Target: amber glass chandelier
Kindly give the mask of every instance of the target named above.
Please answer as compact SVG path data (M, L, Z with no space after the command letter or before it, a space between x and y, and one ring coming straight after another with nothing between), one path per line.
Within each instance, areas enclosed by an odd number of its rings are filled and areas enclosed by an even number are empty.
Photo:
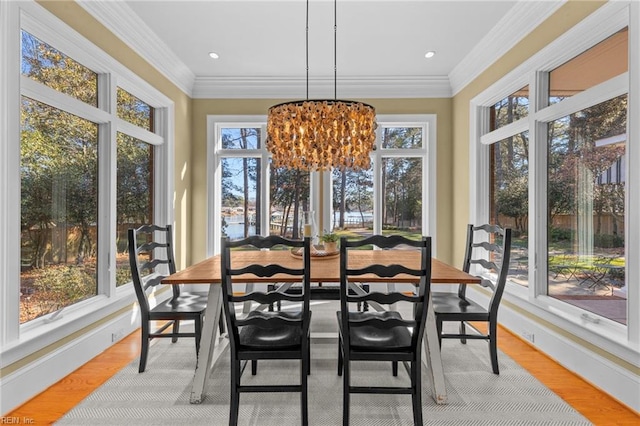
M370 105L364 103L337 99L337 15L336 0L334 2L334 100L309 100L308 36L309 20L309 0L307 0L306 27L306 79L307 99L283 103L272 106L268 113L266 146L272 155L272 164L277 167L310 171L327 170L333 168L343 169L347 168L357 170L370 168L370 153L374 149L376 124L375 109Z

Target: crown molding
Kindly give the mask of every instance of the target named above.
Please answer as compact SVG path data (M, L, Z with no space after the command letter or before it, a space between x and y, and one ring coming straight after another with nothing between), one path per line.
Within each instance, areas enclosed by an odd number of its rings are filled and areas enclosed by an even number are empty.
M337 79L337 98L433 98L451 97L451 89L448 77L444 76L431 77L417 76L389 76L385 77L343 77ZM306 79L301 77L196 77L193 89L193 98L236 98L243 99L256 98L289 99L304 98L306 94ZM309 79L309 98L334 98L334 77Z
M419 98L452 97L477 77L562 5L566 0L548 1L519 1L499 22L447 76L426 77L418 76L349 77L340 79L338 85L340 97L369 98ZM175 54L156 38L150 29L130 8L126 3L107 0L78 0L78 4L188 95L197 98L299 98L306 93L305 81L299 78L265 77L197 77ZM333 79L321 78L310 82L310 92L329 93L333 98Z
M482 38L469 54L464 57L448 75L452 89L452 95L456 94L470 83L488 68L564 4L568 0L554 0L550 1L518 1L486 36Z
M157 39L152 31L125 2L105 0L78 0L77 3L106 27L110 31L148 62L187 95L191 95L195 75L173 52Z

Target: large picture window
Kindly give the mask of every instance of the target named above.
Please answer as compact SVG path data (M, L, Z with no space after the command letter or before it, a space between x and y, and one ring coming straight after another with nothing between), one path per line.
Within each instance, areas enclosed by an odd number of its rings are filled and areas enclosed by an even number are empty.
M634 238L631 218L640 214L631 210L629 191L638 191L638 183L629 181L629 146L638 142L629 137L629 31L621 16L625 16L623 8L599 36L591 35L591 45L576 51L548 46L538 68L531 64L528 73L513 73L477 98L480 104L476 116L478 135L472 150L478 162L477 174L470 186L478 191L475 209L478 223L486 221L513 228L514 236L507 293L549 313L547 320L555 322L557 317L574 318L586 329L611 336L613 330L627 330L640 307L637 301L628 300L627 295L632 286L637 292L638 280L629 278L629 262L639 255L629 252L629 240ZM525 87L515 91L509 87Z
M2 344L10 346L13 361L41 344L33 342L45 332L50 339L60 339L117 310L134 300L126 248L126 228L156 221L167 222L172 216L166 193L171 189L169 126L171 101L134 74L59 21L51 20L50 15L35 3L26 2L2 10L15 15L19 25L2 28L3 38L14 44L3 65L3 84L9 81L19 82L3 89L3 93L18 94L2 100L8 115L3 132L7 149L1 159L4 180L11 182L2 193L2 204L8 210L2 217L3 241L10 252L3 251L7 259L0 284L0 319L3 325Z
M37 101L23 97L21 112L21 242L20 319L21 323L40 317L97 294L97 268L98 252L97 248L98 196L98 128L96 124Z

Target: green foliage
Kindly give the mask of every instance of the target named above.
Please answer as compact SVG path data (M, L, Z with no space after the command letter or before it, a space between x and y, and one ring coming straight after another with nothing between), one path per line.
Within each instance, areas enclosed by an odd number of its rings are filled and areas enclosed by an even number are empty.
M551 227L549 231L549 240L552 242L567 241L571 241L573 238L573 230L565 228Z
M336 233L327 233L326 230L320 238L322 242L337 242L340 238L338 234Z
M41 315L58 310L73 303L86 299L96 294L96 282L95 277L89 275L84 267L78 266L63 265L61 266L51 266L43 269L41 273L35 280L33 285L37 292L36 302L39 306L40 313Z
M618 235L604 234L594 234L594 246L601 248L615 248L624 247L624 238Z
M116 271L116 286L118 286L126 284L132 281L131 271L129 267L127 266L125 267L117 268Z

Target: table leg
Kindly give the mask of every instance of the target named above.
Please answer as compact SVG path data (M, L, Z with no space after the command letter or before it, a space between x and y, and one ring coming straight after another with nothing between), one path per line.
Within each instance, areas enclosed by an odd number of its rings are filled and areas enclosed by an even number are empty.
M203 326L200 346L190 398L190 403L194 404L198 404L202 402L205 396L204 391L206 387L210 370L217 359L226 347L226 345L218 345L217 357L213 357L216 344L216 335L218 332L218 322L220 318L221 308L221 286L213 283L209 288L207 307Z
M447 404L447 396L446 387L437 330L434 310L431 297L429 298L425 329L425 335L423 339L423 361L426 361L430 377L433 398L437 404Z

